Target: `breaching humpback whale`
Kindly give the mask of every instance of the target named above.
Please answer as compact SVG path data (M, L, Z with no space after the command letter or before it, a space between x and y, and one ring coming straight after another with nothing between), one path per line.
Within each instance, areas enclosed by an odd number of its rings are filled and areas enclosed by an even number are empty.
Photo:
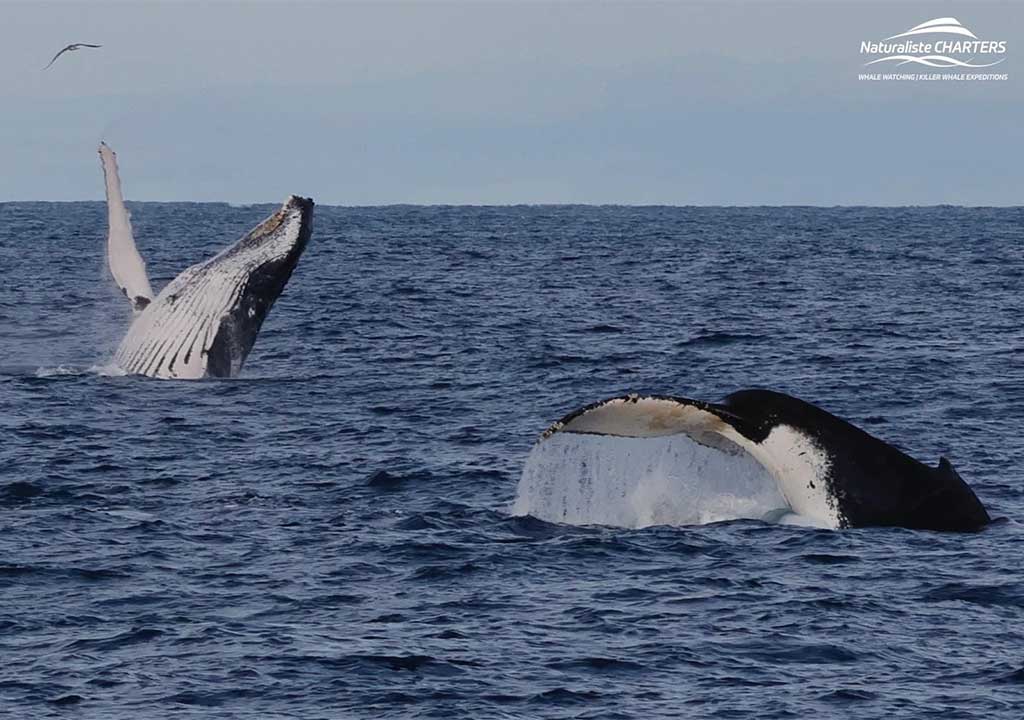
M626 438L653 438L683 434L698 444L732 455L747 454L769 472L792 511L829 528L888 526L946 531L976 531L991 521L985 507L944 457L934 469L849 423L803 400L776 391L755 389L736 392L717 403L670 396L620 396L589 405L571 413L548 428L535 445L534 452L557 433L605 435Z
M111 274L133 306L136 316L114 355L114 363L125 372L159 378L196 379L207 377L233 377L239 374L271 307L283 290L311 236L313 200L292 195L280 209L231 246L210 259L184 270L154 298L144 263L135 246L129 215L124 205L115 153L103 142L99 149L105 179L108 211L108 260Z

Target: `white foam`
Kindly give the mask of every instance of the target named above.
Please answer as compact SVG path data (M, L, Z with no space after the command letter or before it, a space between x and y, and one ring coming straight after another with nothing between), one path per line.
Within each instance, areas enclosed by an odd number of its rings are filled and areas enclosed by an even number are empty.
M95 365L89 368L90 371L104 377L118 377L125 376L127 373L121 368L112 362L102 365Z
M56 366L43 366L36 369L35 376L39 378L47 378L51 377L81 375L88 371L79 366L61 365Z
M70 365L46 366L38 367L35 371L35 376L41 378L46 378L64 376L71 376L88 375L93 374L103 376L121 376L126 375L124 371L115 365L111 364L104 365L92 365L87 367Z
M512 513L518 515L530 515L544 520L577 525L596 524L635 528L653 525L693 525L740 518L776 519L788 512L788 504L779 491L775 478L753 458L742 452L725 452L697 443L685 434L656 437L632 438L558 432L534 446L524 467Z
M789 512L780 516L777 521L779 524L824 529L835 529L832 524L810 516Z

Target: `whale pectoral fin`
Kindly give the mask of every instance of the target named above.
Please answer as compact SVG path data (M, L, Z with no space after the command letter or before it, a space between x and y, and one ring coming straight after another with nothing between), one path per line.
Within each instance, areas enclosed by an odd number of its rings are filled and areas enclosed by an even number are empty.
M124 294L131 302L135 311L140 312L152 301L154 296L146 271L145 263L137 250L132 231L129 214L124 204L115 153L104 143L100 143L99 152L105 180L108 216L107 259L111 274Z

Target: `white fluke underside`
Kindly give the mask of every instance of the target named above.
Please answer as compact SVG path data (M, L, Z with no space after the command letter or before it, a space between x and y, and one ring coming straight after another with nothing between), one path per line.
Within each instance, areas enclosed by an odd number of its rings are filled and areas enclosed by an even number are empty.
M711 430L724 423L715 415L694 405L684 404L671 399L648 397L636 397L612 399L576 416L558 430L579 433L590 433L628 437L653 437Z

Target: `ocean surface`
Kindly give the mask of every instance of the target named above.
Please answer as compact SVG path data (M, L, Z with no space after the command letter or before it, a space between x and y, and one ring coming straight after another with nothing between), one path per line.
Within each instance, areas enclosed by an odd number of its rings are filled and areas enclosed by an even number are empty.
M131 316L104 267L104 204L0 203L0 718L806 718L1008 718L1024 717L1024 209L931 208L317 207L312 241L238 380L179 382L112 376L104 370ZM524 462L543 428L582 404L625 392L669 393L712 400L754 385L790 392L846 418L930 464L947 455L998 520L980 533L966 535L893 529L821 530L748 519L682 526L563 525L511 514ZM130 202L137 238L155 287L234 240L276 208Z

